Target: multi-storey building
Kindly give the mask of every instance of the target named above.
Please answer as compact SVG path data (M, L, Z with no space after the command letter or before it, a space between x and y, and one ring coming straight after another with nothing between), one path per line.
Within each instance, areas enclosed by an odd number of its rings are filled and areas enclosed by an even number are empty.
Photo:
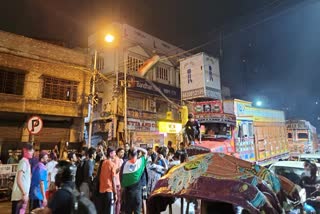
M22 142L27 142L31 140L27 125L27 121L31 116L36 115L42 119L43 123L43 127L39 134L34 135L34 142L37 148L46 149L53 149L54 145L60 142L78 142L83 140L83 133L84 119L87 115L88 101L87 101L90 90L90 81L91 75L89 67L91 61L88 55L69 49L54 45L48 43L1 31L0 32L0 139L1 159L6 159L8 150L20 148Z
M93 138L93 145L102 139L107 140L116 139L125 142L124 132L127 127L127 138L129 142L136 145L143 144L157 144L161 145L166 144L168 140L176 141L181 128L181 122L179 125L179 111L175 104L171 103L158 93L156 89L149 84L146 78L154 83L169 99L175 103L180 104L180 82L178 58L185 56L183 50L126 24L115 23L111 26L116 36L117 44L110 47L98 42L104 34L96 33L90 36L88 41L91 52L98 51L97 69L107 77L97 81L97 92L99 99L98 105L94 109ZM152 69L148 73L145 78L138 75L137 71L144 61L156 54L161 57L161 61ZM127 99L127 126L124 123L125 99ZM127 97L124 96L124 74L127 78ZM160 128L159 121L162 121Z

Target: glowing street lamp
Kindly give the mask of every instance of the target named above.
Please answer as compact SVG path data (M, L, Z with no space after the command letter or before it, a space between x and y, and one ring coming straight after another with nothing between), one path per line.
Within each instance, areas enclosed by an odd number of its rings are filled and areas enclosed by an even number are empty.
M108 33L105 37L105 41L108 43L112 43L114 40L115 39L113 35L109 34Z
M261 107L263 105L262 101L258 100L256 103L256 106Z

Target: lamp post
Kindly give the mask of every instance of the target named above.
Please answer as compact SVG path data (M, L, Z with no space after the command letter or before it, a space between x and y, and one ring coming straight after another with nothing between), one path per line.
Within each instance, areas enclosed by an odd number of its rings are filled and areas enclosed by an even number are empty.
M125 140L124 144L127 143L128 143L128 137L127 120L127 67L128 66L124 65L124 142Z
M94 56L94 63L92 75L91 95L89 110L89 121L88 140L88 146L90 149L92 142L92 134L93 116L93 108L95 104L96 100L95 99L95 90L96 84L95 86L96 81L96 77L98 72L97 69L97 57L98 53L97 49L95 49ZM104 39L106 43L112 43L114 40L114 36L110 34L107 34Z
M91 147L92 135L93 116L93 108L95 100L95 85L97 70L96 72L97 56L97 50L95 50L94 57L94 64L92 76L91 93L90 105L89 108L90 108L89 115L89 123L88 140L88 148L90 148Z

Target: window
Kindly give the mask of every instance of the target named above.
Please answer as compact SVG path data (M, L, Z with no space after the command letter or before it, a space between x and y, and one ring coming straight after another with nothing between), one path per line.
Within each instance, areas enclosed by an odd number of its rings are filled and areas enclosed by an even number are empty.
M292 138L292 133L288 133L288 138Z
M308 139L308 134L306 133L298 133L298 139Z
M136 58L132 56L128 56L127 61L127 68L128 72L136 73L141 66L142 66L144 61L140 59Z
M97 70L99 70L99 71L104 69L104 58L99 56L97 59Z
M251 123L243 122L243 124L242 122L240 126L239 124L238 133L238 137L242 138L247 137L252 137L253 135L253 124Z
M25 75L23 72L13 71L9 71L0 69L0 93L13 94L19 95L23 95L24 83L25 79Z
M164 80L168 81L169 79L169 72L167 68L162 67L158 66L160 67L157 67L156 76L157 79Z
M100 71L104 69L104 58L100 56L97 56L96 67L96 69ZM94 65L94 55L92 58L92 65Z
M127 100L128 104L128 108L131 108L141 110L145 110L144 105L144 99L142 98L132 96L127 98L129 99Z
M68 80L60 79L52 77L44 76L43 88L43 92L42 97L44 98L61 100L70 101L76 101L77 99L77 90L78 82Z

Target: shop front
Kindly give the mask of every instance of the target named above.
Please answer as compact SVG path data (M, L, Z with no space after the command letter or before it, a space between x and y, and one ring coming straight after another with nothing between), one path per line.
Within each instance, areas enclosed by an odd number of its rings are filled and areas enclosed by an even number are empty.
M182 132L181 134L182 128L182 124L177 122L167 121L159 121L158 124L160 134L161 132L164 136L164 140L166 147L169 140L170 141L173 143L173 148L178 148L180 140L181 142L182 140Z
M128 124L129 140L132 144L134 146L145 147L163 146L164 144L164 135L157 130L156 121L154 120L140 119L132 118L128 118Z

